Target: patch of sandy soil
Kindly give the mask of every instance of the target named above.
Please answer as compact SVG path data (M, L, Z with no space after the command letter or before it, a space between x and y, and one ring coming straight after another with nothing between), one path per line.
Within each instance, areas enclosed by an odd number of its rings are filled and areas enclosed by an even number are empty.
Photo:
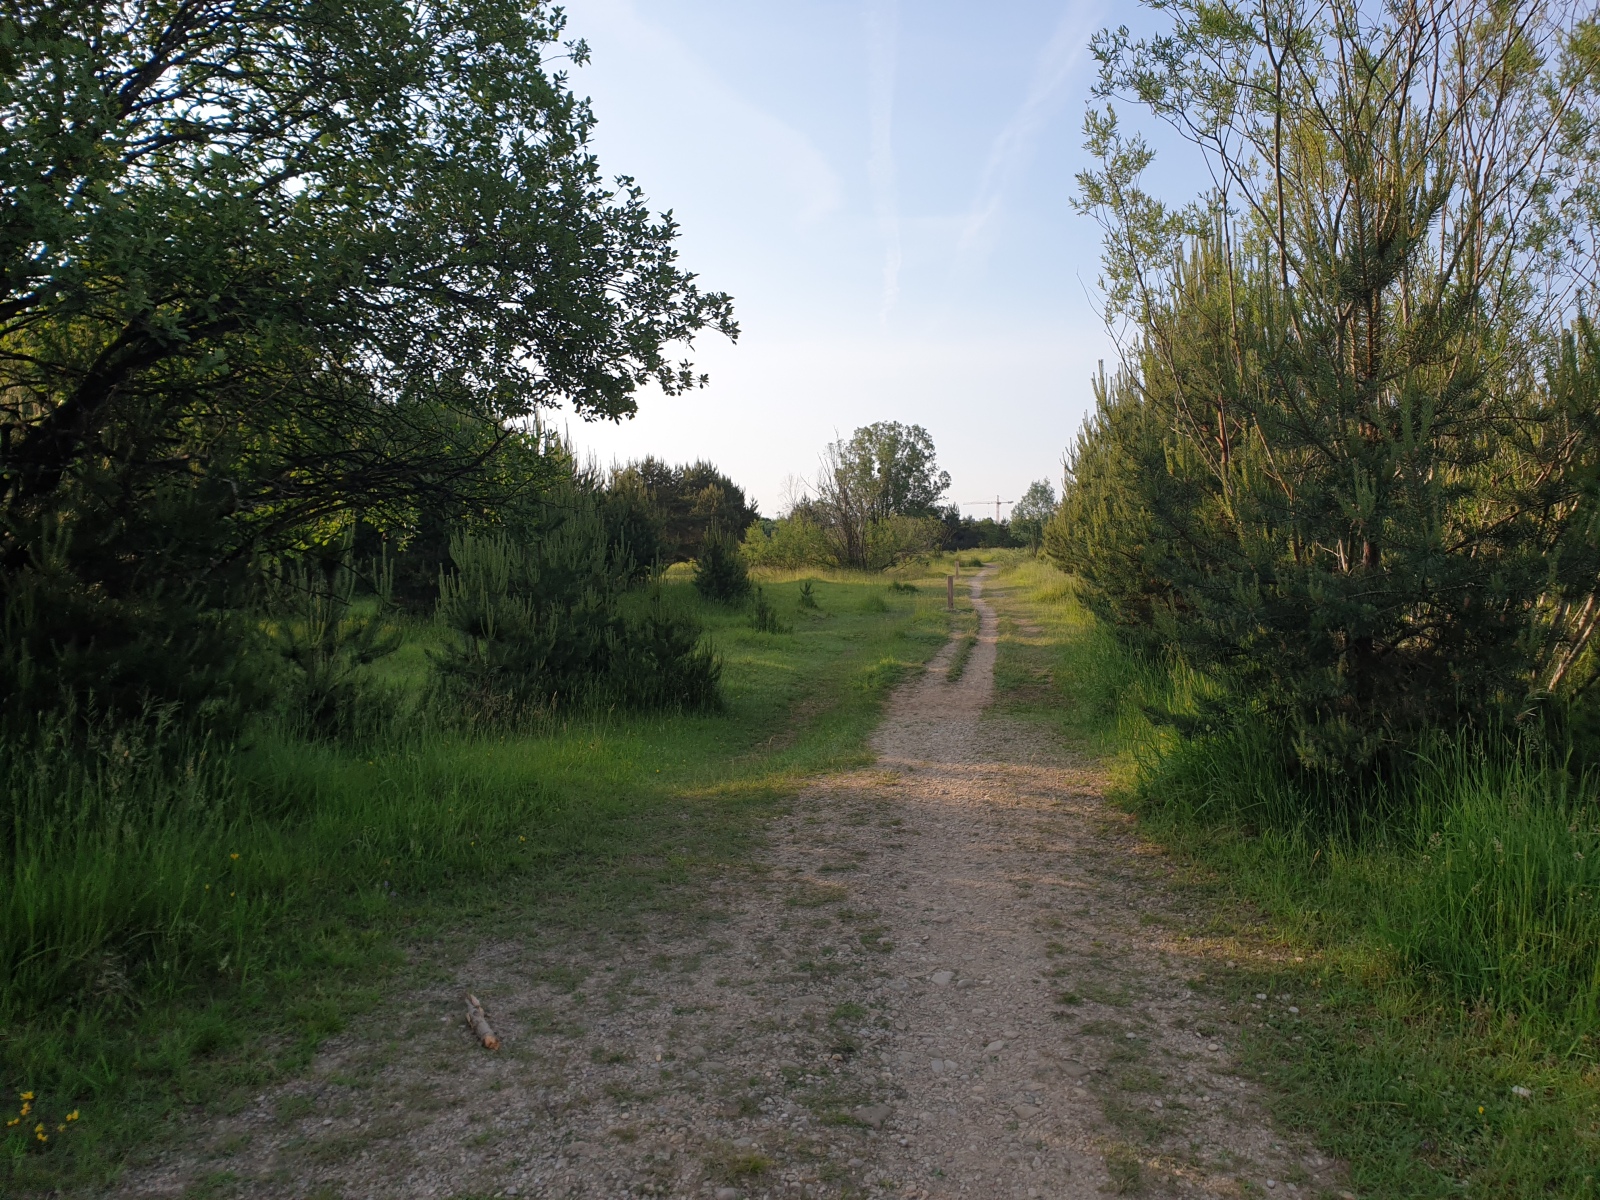
M978 577L969 585L980 617L978 642L958 682L947 679L956 640L894 697L877 736L874 768L815 781L771 829L766 869L722 882L722 922L661 919L648 936L623 939L527 930L484 943L437 985L394 1006L387 1028L335 1040L302 1080L261 1096L242 1112L198 1124L186 1150L123 1179L119 1196L410 1197L1005 1197L1344 1195L1336 1166L1270 1127L1255 1091L1229 1065L1238 1018L1188 984L1204 966L1180 930L1198 919L1166 883L1167 870L1102 799L1104 781L1093 766L1062 755L1039 728L992 714L998 619ZM460 1016L466 988L482 997L505 1045L497 1054L476 1047ZM1287 997L1258 997L1258 1006L1291 1008Z

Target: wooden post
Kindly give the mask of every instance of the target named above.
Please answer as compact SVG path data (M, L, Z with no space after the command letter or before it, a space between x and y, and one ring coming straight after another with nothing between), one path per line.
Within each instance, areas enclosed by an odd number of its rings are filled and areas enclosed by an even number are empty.
M954 589L955 577L952 575L947 576L947 610L953 612L955 608L954 597Z

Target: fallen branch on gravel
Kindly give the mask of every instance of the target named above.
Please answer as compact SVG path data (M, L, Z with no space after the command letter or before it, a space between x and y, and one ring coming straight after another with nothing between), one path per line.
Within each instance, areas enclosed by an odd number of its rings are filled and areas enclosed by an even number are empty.
M491 1050L497 1050L500 1046L500 1042L489 1023L483 1006L476 996L468 993L466 997L466 1019L469 1026L485 1048Z

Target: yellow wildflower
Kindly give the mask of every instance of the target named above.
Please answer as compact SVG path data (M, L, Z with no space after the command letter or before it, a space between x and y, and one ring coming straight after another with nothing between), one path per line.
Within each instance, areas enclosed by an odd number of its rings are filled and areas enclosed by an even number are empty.
M24 1101L31 1101L34 1097L34 1092L30 1091L20 1093L20 1098Z
M66 1120L70 1123L79 1119L79 1110L75 1109L67 1115Z

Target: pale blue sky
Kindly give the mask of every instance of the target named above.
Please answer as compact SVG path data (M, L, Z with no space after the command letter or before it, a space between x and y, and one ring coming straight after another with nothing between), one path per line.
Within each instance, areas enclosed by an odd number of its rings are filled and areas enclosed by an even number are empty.
M685 397L643 396L640 416L619 426L567 424L576 446L606 462L652 453L673 461L708 457L749 490L770 516L783 506L787 478L813 475L822 445L862 424L887 418L926 426L953 481L951 500L1015 499L1033 478L1059 480L1061 456L1090 402L1089 378L1111 349L1094 306L1099 231L1069 207L1082 157L1079 130L1093 70L1086 43L1100 25L1129 20L1131 5L1090 0L1028 0L986 5L904 0L569 0L570 32L589 41L594 62L572 74L573 87L592 98L599 121L596 147L604 170L635 175L656 209L672 209L682 225L682 262L708 286L732 292L743 332L737 345L707 337L695 357L712 376L710 387Z

